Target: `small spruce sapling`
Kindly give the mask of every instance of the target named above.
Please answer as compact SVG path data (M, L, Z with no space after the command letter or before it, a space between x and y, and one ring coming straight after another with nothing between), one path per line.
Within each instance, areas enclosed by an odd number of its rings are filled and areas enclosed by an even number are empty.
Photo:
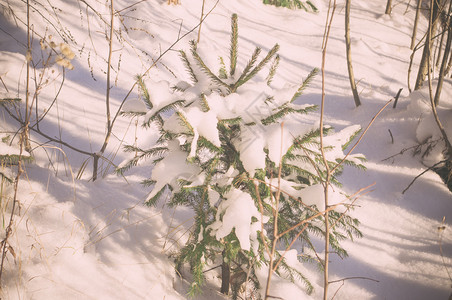
M237 14L232 16L232 29L228 67L220 57L220 71L213 72L200 55L194 40L190 44L190 55L181 50L180 56L192 82L179 82L172 89L167 82L147 82L141 77L137 78L143 99L125 109L124 114L142 117L144 127L154 122L160 130L160 138L150 150L128 145L125 150L136 154L133 158L121 164L117 172L123 172L136 165L141 159L152 158L155 165L150 178L144 183L153 187L145 202L152 206L165 195L169 205L190 207L194 213L194 228L186 245L180 250L176 261L179 268L185 263L190 264L193 280L189 294L193 296L202 291L206 266L221 263L223 276L221 290L225 295L232 291L233 298L237 298L241 287L246 281L248 289L245 293L252 293L261 298L263 283L257 271L269 262L264 247L263 238L268 242L274 239L272 201L278 190L274 180L279 180L281 193L278 226L283 231L289 229L303 220L318 214L323 192L318 188L325 173L319 148L319 125L302 117L315 110L315 105L295 104L318 71L313 70L300 85L277 89L271 85L280 59L277 44L260 60L261 49L257 47L244 67L240 69L237 62L238 44L238 29ZM337 225L331 232L332 248L343 257L347 253L340 245L340 241L348 237L359 236L358 221L338 211L331 210L329 219ZM334 165L344 157L343 149L359 130L356 125L337 133L326 129L331 135L325 139L327 156L330 164ZM280 239L287 244L296 236L306 248L312 248L311 234L322 236L324 230L321 215L308 223L307 229L297 236L301 229L288 230ZM313 289L309 279L283 259L276 272L279 276L292 281L297 279L303 281L309 294ZM350 155L346 163L361 167L362 155ZM264 81L257 79L257 74L265 70L269 72ZM280 178L274 177L281 168ZM340 185L334 176L333 182Z
M263 0L263 3L266 4L273 5L277 7L284 7L292 9L302 9L307 12L318 12L318 8L311 2L313 1L287 0Z

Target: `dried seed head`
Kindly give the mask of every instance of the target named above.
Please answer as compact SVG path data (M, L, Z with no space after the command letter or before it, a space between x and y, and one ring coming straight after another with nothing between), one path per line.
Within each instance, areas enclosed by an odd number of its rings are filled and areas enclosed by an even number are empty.
M65 44L66 43L62 43L58 46L60 46L60 50L61 52L67 59L72 60L75 56L75 55L70 48L69 45Z
M69 60L65 58L60 55L58 55L55 60L56 63L61 66L68 69L73 70L74 68L70 61Z

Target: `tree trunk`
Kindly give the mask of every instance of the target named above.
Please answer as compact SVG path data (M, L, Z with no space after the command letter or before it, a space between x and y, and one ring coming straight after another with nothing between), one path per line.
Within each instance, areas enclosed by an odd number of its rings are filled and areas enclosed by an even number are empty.
M415 18L414 22L413 31L411 39L411 43L410 48L412 50L414 49L416 40L417 28L419 16L420 8L421 4L421 0L418 0L417 2Z
M432 18L431 28L428 29L428 32L422 55L415 86L415 91L421 88L427 74L428 68L429 63L427 62L431 59L432 37L435 35L438 16L439 5L437 1L433 1L433 7L429 8L433 9Z
M221 266L222 273L222 277L221 290L220 290L222 294L228 295L229 291L230 281L230 266L225 260L225 253L223 250L223 262Z
M350 83L356 107L357 107L361 104L357 90L355 81L354 76L352 64L351 54L350 27L350 12L351 0L347 0L346 2L345 23L345 28L346 50L347 64Z
M390 15L392 11L392 0L387 0L387 3L385 13L386 14Z
M445 24L444 28L445 28L443 32L441 33L441 37L439 42L438 42L436 54L436 58L435 67L439 67L441 59L442 48L444 40L444 36L447 35L447 27Z
M452 12L452 3L450 3L449 6L449 16L447 20L445 28L447 28L447 39L442 62L440 70L438 82L434 100L435 107L439 104L440 96L444 79L446 75L446 70L448 65L449 57L451 51L452 35L452 31L451 24L450 15Z
M452 54L449 58L449 60L445 73L446 75L449 74L450 70L452 66Z

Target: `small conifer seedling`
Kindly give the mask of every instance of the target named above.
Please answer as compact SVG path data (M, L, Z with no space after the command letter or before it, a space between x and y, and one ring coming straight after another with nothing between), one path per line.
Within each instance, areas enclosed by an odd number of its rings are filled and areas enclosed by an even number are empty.
M316 260L311 236L323 237L324 229L321 210L323 195L321 183L326 172L320 149L318 124L305 117L316 109L315 105L299 104L299 98L317 73L316 68L299 84L276 89L272 84L280 59L277 53L280 46L276 45L261 57L261 48L255 49L246 65L240 66L238 62L238 21L235 13L232 17L232 30L228 63L220 57L220 70L212 70L198 52L198 45L192 41L190 45L190 52L180 51L180 57L189 75L190 82L180 82L171 88L166 81L154 82L138 77L142 98L141 103L131 104L125 113L141 117L145 126L155 123L160 131L160 138L150 150L131 145L125 149L136 155L121 165L117 172L122 172L135 165L142 159L151 158L154 163L150 177L145 183L153 186L145 202L152 206L160 199L166 199L170 205L190 207L194 214L194 224L189 240L179 252L176 260L178 268L188 263L194 279L189 294L193 296L202 291L206 270L221 264L222 283L220 291L226 294L232 292L233 298L237 298L240 292L245 293L244 298L259 298L265 285L264 270L270 262L265 247L278 236L283 250L295 238L304 249L303 260ZM358 221L344 213L347 209L342 205L328 212L335 229L331 231L331 245L334 251L343 257L347 254L340 244L341 240L359 235ZM336 133L330 128L325 128L324 150L330 165L334 166L344 157L343 148L359 130L359 126L352 126ZM278 277L303 281L309 294L313 287L300 268L282 258L276 271ZM361 167L362 155L349 155L346 163ZM333 193L338 204L348 198L336 186ZM274 232L274 222L278 222L278 232ZM333 182L339 185L337 178L333 176ZM260 77L255 76L263 72L268 74ZM342 169L338 168L334 175L338 175ZM304 226L296 226L305 219ZM278 196L279 206L274 205Z

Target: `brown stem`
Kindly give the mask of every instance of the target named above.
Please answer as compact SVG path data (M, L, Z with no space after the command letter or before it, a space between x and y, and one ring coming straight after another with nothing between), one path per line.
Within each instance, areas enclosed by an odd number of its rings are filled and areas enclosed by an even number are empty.
M200 23L198 31L197 42L198 45L200 41L201 32L201 29L202 23ZM204 15L205 0L203 0L202 4L201 19L200 17L201 21Z
M346 0L345 17L345 35L346 51L346 55L347 67L349 76L349 80L352 92L354 98L355 106L357 107L361 105L361 103L357 89L353 71L351 51L350 27L350 18L351 0ZM389 6L389 1L388 4Z
M447 33L446 43L443 56L443 60L441 64L440 71L438 78L438 82L434 100L434 104L436 107L439 103L442 87L444 80L445 75L446 77L446 72L448 60L450 53L452 39L451 18L450 16L452 12L452 1L449 5L449 10L447 19L445 27L446 27L445 33L441 34L441 42L445 34ZM439 63L440 55L438 55L437 66ZM441 49L442 42L440 45L440 51Z
M332 8L331 14L329 14L331 6L331 0L330 0L329 5L325 31L322 46L322 62L321 66L322 86L321 104L320 121L320 149L326 170L326 177L323 183L324 188L325 204L325 245L324 270L324 276L323 299L327 300L328 292L328 280L329 272L328 268L329 264L329 220L328 211L329 207L328 202L328 189L331 177L329 166L325 155L324 148L324 119L325 97L325 71L326 53L328 40L332 22L334 15L336 7L336 0L334 0Z
M421 1L423 0L417 0L416 12L415 17L413 28L413 33L412 33L410 49L414 49L416 39L417 29L418 22L420 9Z
M447 134L439 118L436 108L435 100L433 94L432 80L432 76L430 66L430 55L431 57L430 51L428 52L427 67L428 85L429 91L429 95L431 106L435 121L445 141L448 158L452 157L452 146L449 139ZM432 36L432 30L434 30L434 25L432 25L434 13L431 9L430 15L428 31L428 36ZM428 47L431 48L431 40L429 37L428 42ZM434 5L435 0L431 0L431 5Z
M331 171L331 173L334 173L338 167L344 163L344 162L359 144L363 138L366 134L369 129L376 119L381 113L392 101L392 99L391 99L382 107L372 119L369 123L368 125L360 136L356 143L353 146L342 159L339 163L335 165L335 166Z
M13 201L9 220L8 225L5 231L5 236L1 243L1 251L0 274L0 288L2 285L2 276L4 268L4 264L7 252L8 239L12 234L13 230L12 229L16 206L18 189L20 178L22 174L22 158L24 150L29 151L25 148L29 147L29 135L28 131L29 119L28 107L29 93L29 73L31 58L31 51L30 28L30 8L29 1L27 0L27 67L26 90L26 117L25 121L26 123L22 130L21 135L20 141L19 158L17 166L17 173L14 184L14 190ZM30 112L31 114L31 107Z

